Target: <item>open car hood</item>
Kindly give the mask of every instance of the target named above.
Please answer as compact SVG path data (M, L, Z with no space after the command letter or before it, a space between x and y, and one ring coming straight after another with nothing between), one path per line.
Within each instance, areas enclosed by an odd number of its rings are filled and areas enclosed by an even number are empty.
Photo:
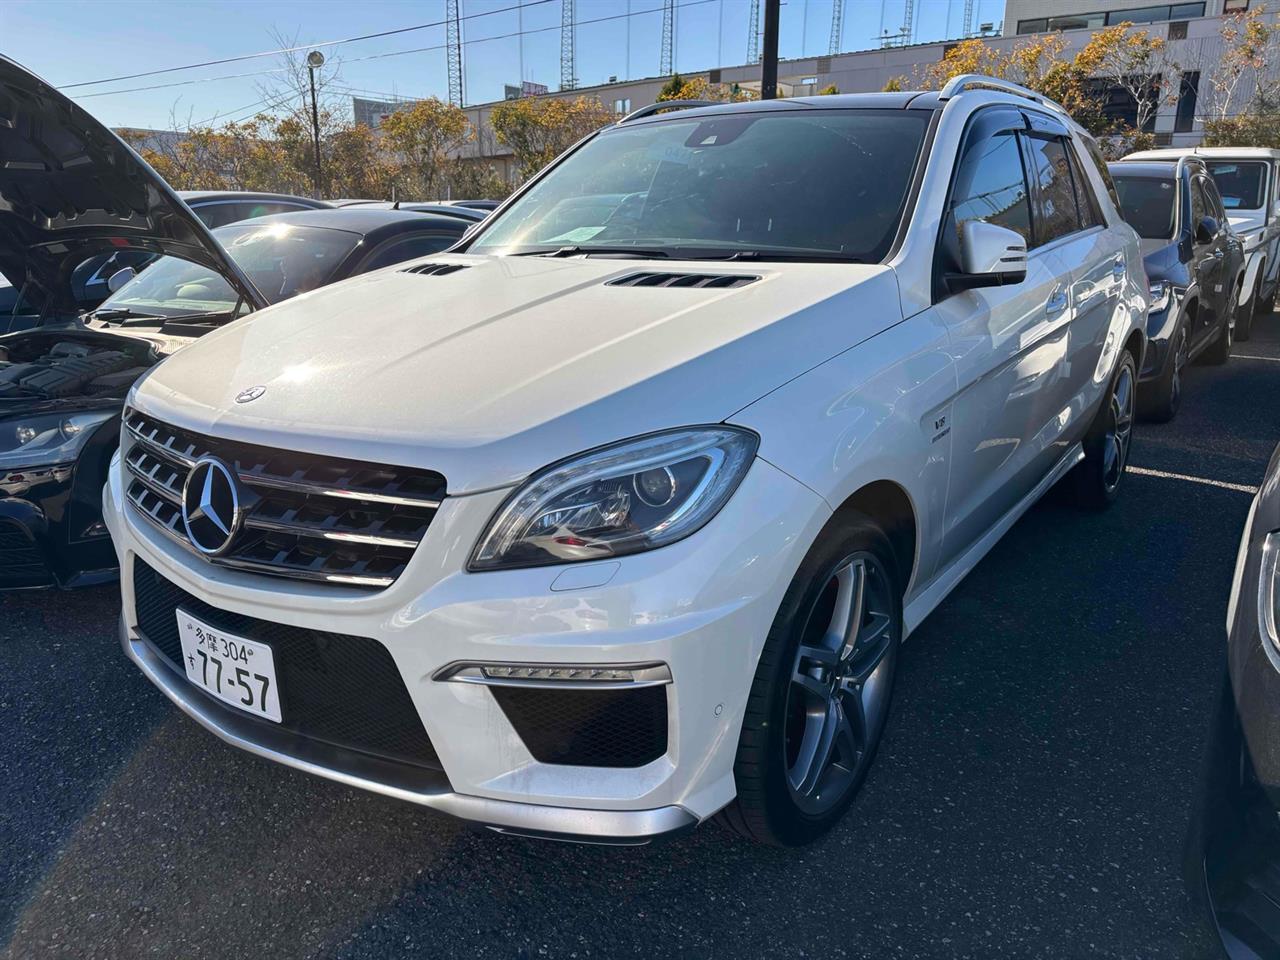
M0 271L15 287L24 288L25 301L44 318L73 316L79 311L69 281L77 265L97 254L131 249L180 257L219 272L255 309L266 305L265 299L199 220L162 178L116 135L58 91L11 60L0 55Z

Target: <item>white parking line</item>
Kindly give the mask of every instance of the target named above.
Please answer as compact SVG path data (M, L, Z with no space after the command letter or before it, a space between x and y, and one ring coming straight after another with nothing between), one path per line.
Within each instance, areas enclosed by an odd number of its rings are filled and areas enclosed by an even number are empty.
M1232 359L1253 360L1260 360L1274 362L1280 362L1280 357L1269 357L1254 355L1236 354L1232 354Z
M1129 465L1126 470L1139 475L1178 480L1207 485L1253 495L1257 493L1258 487L1187 475L1179 474Z

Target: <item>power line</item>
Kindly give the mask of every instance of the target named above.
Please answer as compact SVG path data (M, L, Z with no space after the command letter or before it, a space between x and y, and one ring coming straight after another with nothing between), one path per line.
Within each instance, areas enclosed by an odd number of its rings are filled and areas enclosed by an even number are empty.
M181 81L91 93L70 95L77 100L112 95L199 84L221 80L263 76L275 73L287 72L287 68L276 68L271 70L258 71Z
M343 39L313 43L244 55L102 79L63 85L57 88L64 90L175 72L203 67L220 65L271 56L386 37L441 26L447 26L448 19ZM517 10L523 7L531 7L553 2L556 0L525 0L515 5L469 15L459 20L468 20Z

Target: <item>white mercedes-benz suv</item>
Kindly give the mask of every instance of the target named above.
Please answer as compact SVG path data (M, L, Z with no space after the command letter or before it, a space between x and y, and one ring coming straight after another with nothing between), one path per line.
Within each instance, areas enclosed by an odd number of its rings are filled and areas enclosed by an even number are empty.
M1137 236L1119 217L1095 144L1059 107L1019 87L971 75L937 92L839 96L642 111L576 145L451 251L314 291L217 330L158 366L132 389L104 503L122 569L124 652L189 716L234 745L304 770L514 833L630 844L682 830L718 813L749 838L791 846L818 838L846 812L865 777L885 725L900 644L1037 498L1064 477L1088 506L1112 502L1125 472L1148 298Z

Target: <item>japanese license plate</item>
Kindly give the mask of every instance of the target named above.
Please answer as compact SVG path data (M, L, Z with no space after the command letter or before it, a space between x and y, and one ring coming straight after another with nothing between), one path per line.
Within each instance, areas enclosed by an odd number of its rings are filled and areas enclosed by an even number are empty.
M223 632L205 623L178 607L176 614L187 678L193 683L228 704L253 715L281 722L280 704L272 651L269 645Z

